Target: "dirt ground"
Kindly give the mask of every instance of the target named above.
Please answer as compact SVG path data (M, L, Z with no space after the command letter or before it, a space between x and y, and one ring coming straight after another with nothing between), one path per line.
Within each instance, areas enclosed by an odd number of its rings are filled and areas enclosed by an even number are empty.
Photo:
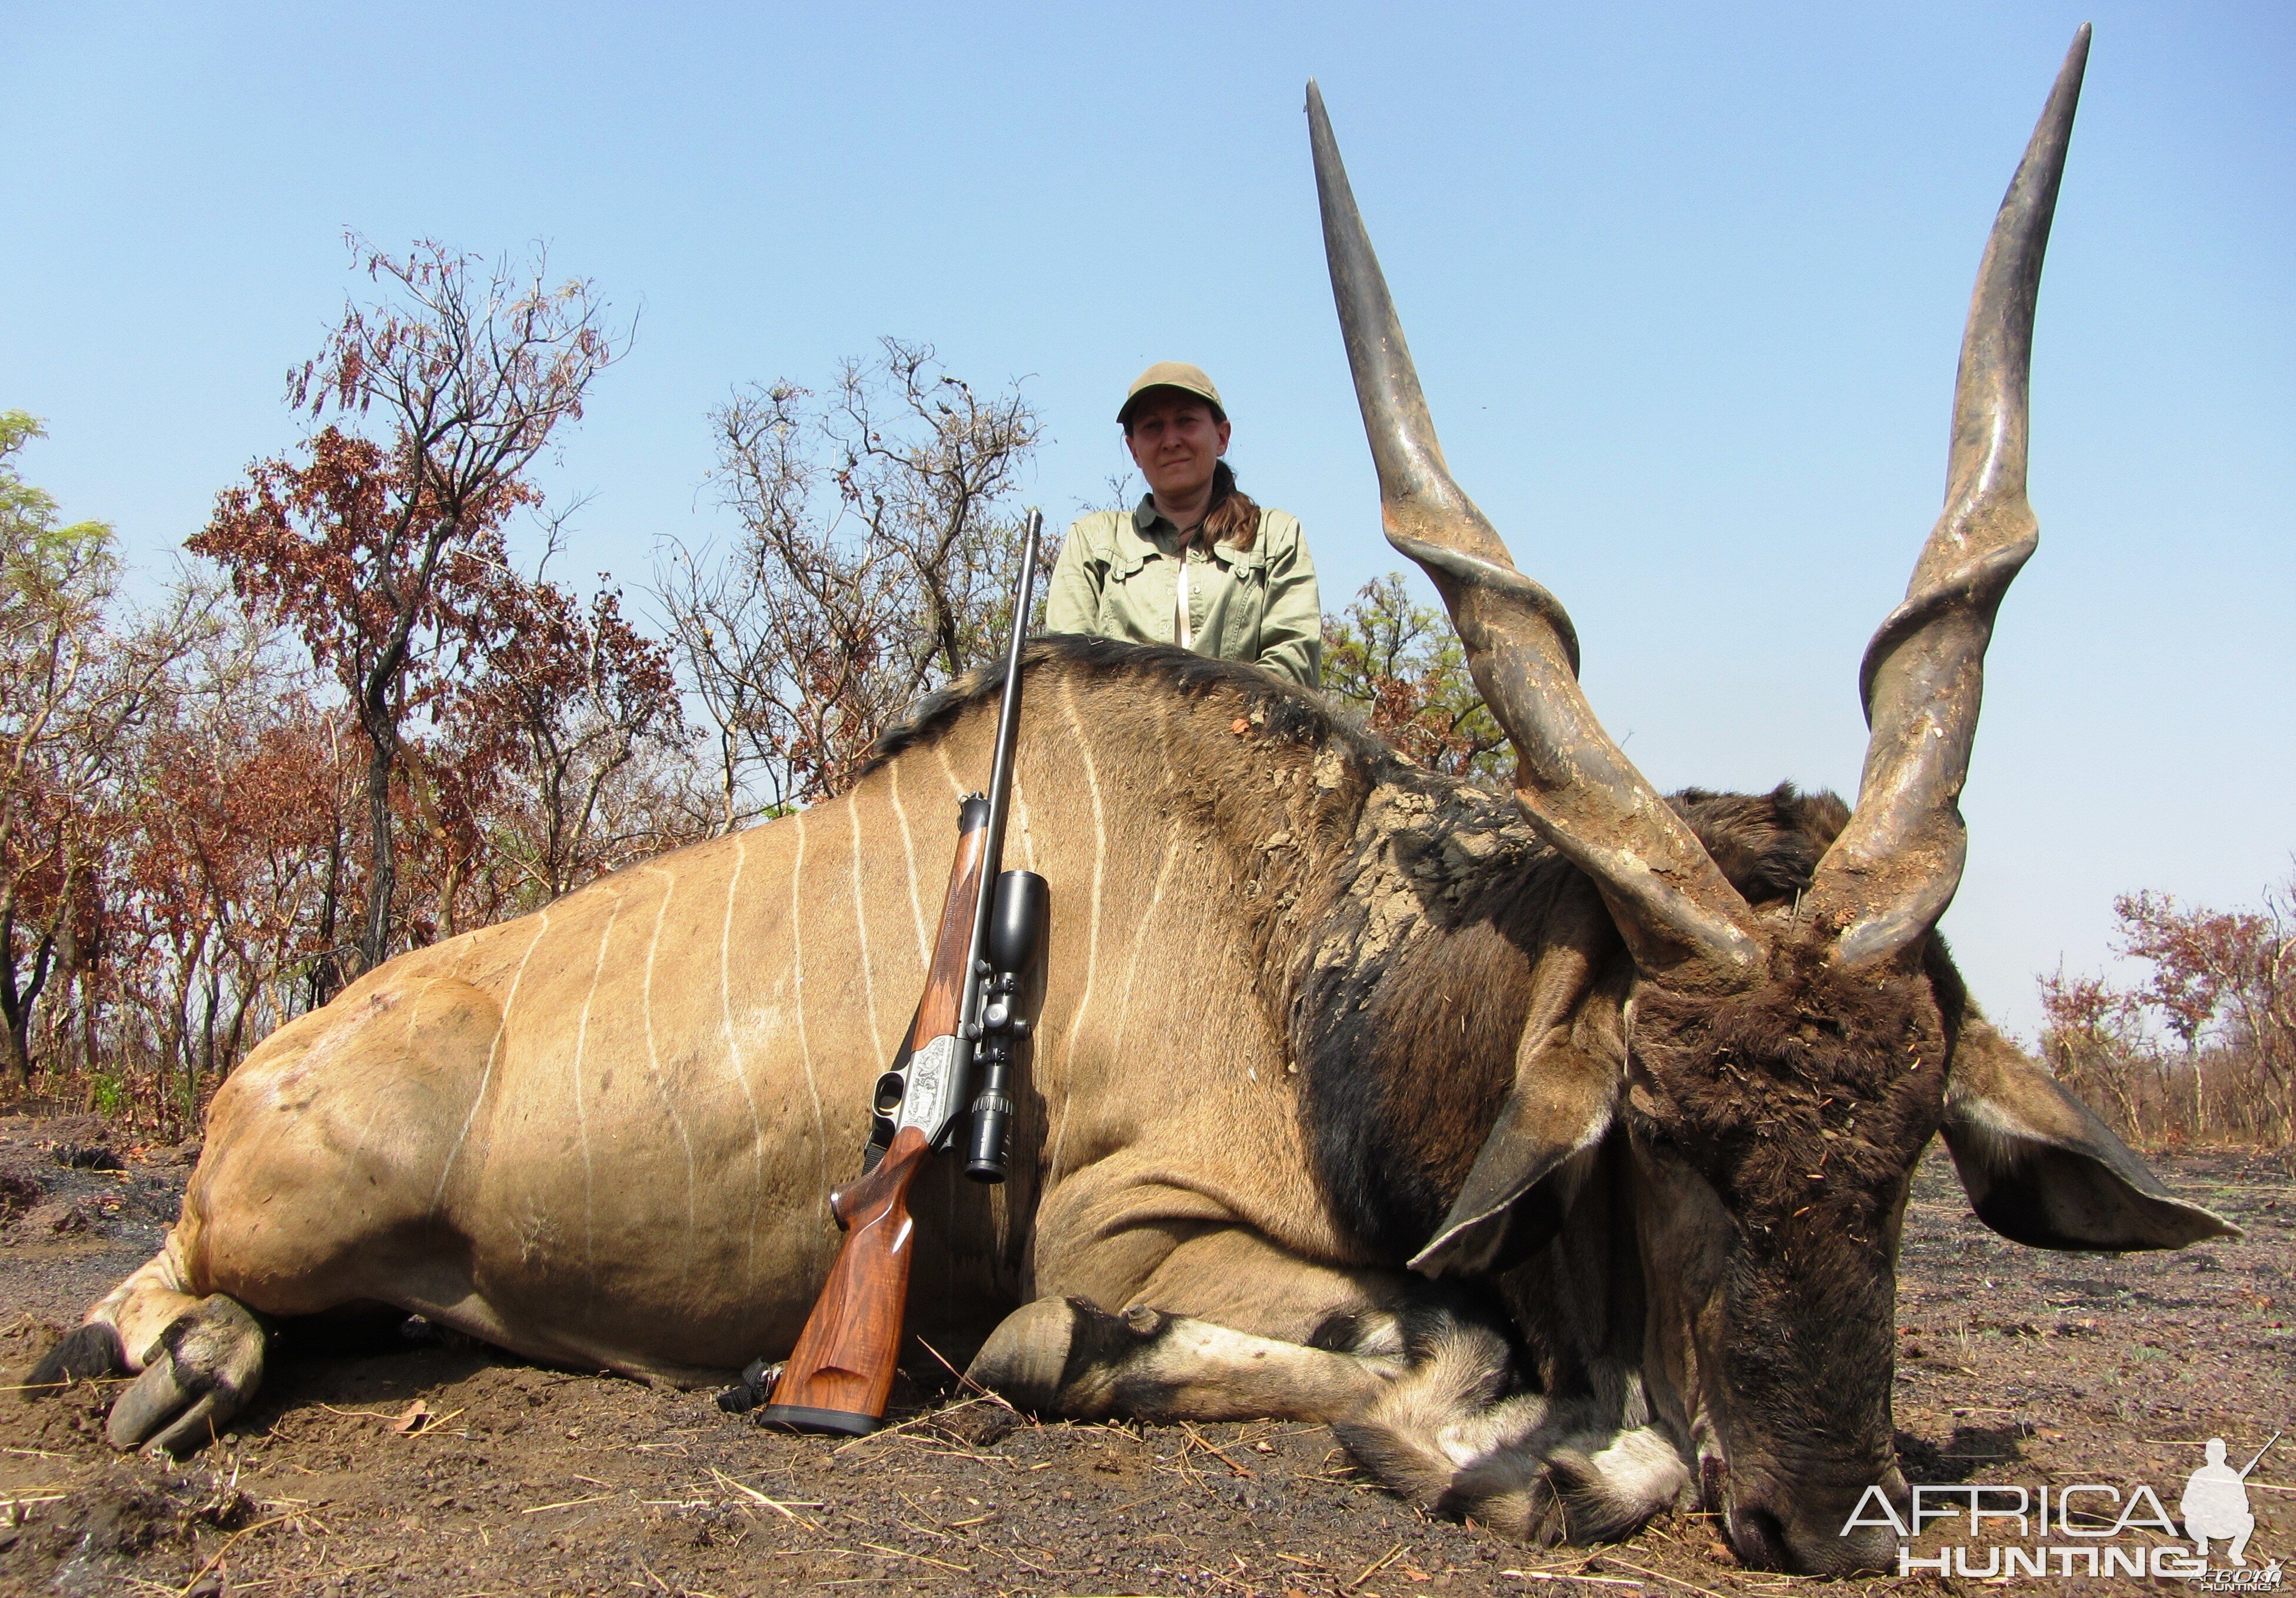
M1423 1516L1365 1480L1322 1428L1266 1423L1170 1427L1031 1423L944 1382L900 1390L891 1430L846 1442L780 1436L720 1411L714 1396L530 1365L476 1346L398 1341L356 1354L282 1354L251 1410L216 1448L181 1466L114 1455L101 1439L108 1385L30 1405L0 1398L0 1593L540 1595L638 1592L702 1596L839 1586L939 1594L1212 1594L1355 1598L1461 1593L1778 1594L1797 1579L1741 1570L1704 1515L1669 1515L1626 1544L1594 1551L1535 1549ZM2278 1163L2198 1152L2155 1160L2171 1189L2230 1214L2251 1235L2168 1256L2049 1255L2007 1245L1973 1221L1941 1155L1924 1165L1906 1230L1896 1411L1907 1475L1922 1482L2151 1483L2170 1510L2207 1438L2226 1438L2237 1465L2296 1414L2296 1185ZM195 1150L128 1148L96 1121L0 1117L0 1386L14 1385L61 1329L158 1246ZM2296 1553L2296 1438L2276 1446L2249 1479L2259 1522L2250 1561ZM1850 1586L1974 1591L1984 1583L1918 1574ZM2128 1591L2127 1579L2052 1577L2028 1590Z

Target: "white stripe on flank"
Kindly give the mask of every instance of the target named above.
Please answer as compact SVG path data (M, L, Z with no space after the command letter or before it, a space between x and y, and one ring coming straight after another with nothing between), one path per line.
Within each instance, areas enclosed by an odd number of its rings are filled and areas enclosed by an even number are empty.
M1034 847L1034 839L1025 792L1018 775L1018 760L1016 750L1015 769L1013 785L1013 820L1018 824L1027 869L1034 872L1037 866ZM1007 841L1009 846L1012 834L1008 830Z
M1133 996L1142 956L1148 945L1148 933L1165 893L1169 873L1177 860L1179 832L1168 825L1168 839L1152 889L1150 901L1136 926L1119 1014L1111 1046L1115 1058L1121 1060L1132 1018ZM1169 712L1164 699L1154 701L1158 748L1162 757L1162 782L1159 792L1160 799L1177 787L1177 779L1170 761Z
M678 1135L687 1163L689 1227L698 1227L695 1162L690 1136L675 1096L662 1081L653 1023L652 987L660 942L668 908L674 893L675 878L657 866L644 867L645 873L662 877L664 887L649 946L642 989L642 1009L650 1075Z
M452 1149L445 1161L430 1203L434 1215L488 1091L514 1000L529 961L549 927L549 913L546 908L537 913L537 928L516 969L500 1010L497 1027L490 1043L481 1078Z
M1142 956L1147 947L1149 930L1165 893L1168 879L1177 856L1179 840L1176 832L1166 846L1154 881L1149 904L1136 923L1111 1051L1120 1060L1131 1021L1133 995Z
M829 1216L825 1128L811 1056L805 1015L804 968L800 890L806 841L806 812L799 811L793 817L798 846L791 871L791 906L790 927L792 955L792 989L797 1019L800 1057L812 1108L820 1176L814 1188L823 1217Z
M1075 736L1074 747L1082 762L1092 806L1095 833L1095 853L1087 926L1086 970L1063 1052L1060 1128L1045 1170L1047 1180L1056 1179L1060 1170L1059 1160L1068 1126L1067 1102L1074 1074L1074 1048L1087 1012L1095 980L1099 949L1106 836L1103 801L1089 737L1076 708L1072 676L1062 678L1062 709Z
M744 1096L752 1127L753 1188L748 1233L748 1273L753 1283L756 1278L756 1229L763 1182L763 1131L756 1101L748 1079L732 1012L730 969L730 934L736 900L736 891L746 864L746 832L735 832L736 858L727 886L726 911L721 930L721 1008L729 1066Z
M933 746L934 751L945 777L949 783L954 796L961 801L970 791L961 783L949 759L946 746L946 739L935 741Z
M929 965L931 956L929 938L923 920L918 887L916 862L913 838L899 791L900 762L895 759L886 766L890 794L901 834L907 875L908 895L913 914L920 968Z
M599 979L602 973L612 930L618 920L623 895L617 893L609 909L606 922L600 937L594 971L580 1013L573 1066L573 1098L578 1127L578 1136L585 1170L586 1262L594 1266L594 1162L587 1134L586 1110L583 1100L586 1034Z
M862 873L862 844L857 798L849 792L844 799L851 825L851 896L859 947L859 963L864 984L865 1004L874 1054L881 1060L887 1057L879 1027L875 1006L872 963L863 895Z

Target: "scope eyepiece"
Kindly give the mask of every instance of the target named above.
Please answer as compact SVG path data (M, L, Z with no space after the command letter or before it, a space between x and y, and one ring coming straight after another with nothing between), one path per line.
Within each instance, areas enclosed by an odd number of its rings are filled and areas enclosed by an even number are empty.
M1047 880L1034 873L1016 870L1001 873L996 881L986 949L988 963L996 971L1024 977L1032 969L1044 933L1049 902Z

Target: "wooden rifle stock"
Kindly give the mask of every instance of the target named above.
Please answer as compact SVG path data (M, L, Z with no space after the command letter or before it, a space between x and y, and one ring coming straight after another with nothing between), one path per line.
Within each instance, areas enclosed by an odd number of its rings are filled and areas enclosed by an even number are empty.
M908 1191L931 1154L923 1134L912 1126L899 1129L875 1166L830 1195L831 1213L847 1233L840 1252L759 1420L805 1430L860 1435L874 1430L883 1417L896 1369L912 1259ZM961 834L922 996L904 1049L912 1054L936 1038L954 1036L959 1028L977 908L982 892L988 831L984 807L981 819Z

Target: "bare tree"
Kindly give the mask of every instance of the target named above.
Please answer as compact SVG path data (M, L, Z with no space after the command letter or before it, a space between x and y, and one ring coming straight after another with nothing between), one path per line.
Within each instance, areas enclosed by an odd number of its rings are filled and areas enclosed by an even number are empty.
M324 909L340 859L340 833L357 805L355 760L343 748L347 712L319 704L327 684L275 621L236 605L217 576L194 570L178 579L176 608L210 619L169 674L114 782L119 839L102 875L101 957L85 971L78 996L86 1037L80 1054L107 1092L139 1060L151 1073L143 1089L166 1122L195 1125L201 1096L256 1039L308 1004L310 969L332 938Z
M34 1070L30 1045L34 1009L53 978L70 977L92 951L100 923L99 868L120 826L119 774L133 738L165 687L168 671L209 626L204 600L188 594L138 617L115 605L118 567L109 525L92 521L60 527L52 497L20 479L12 459L42 430L30 415L0 413L0 1063L27 1084Z
M988 658L1004 626L1020 530L1009 499L1041 436L1041 424L1017 386L989 396L943 371L930 347L886 339L875 361L848 361L824 397L786 381L745 388L712 414L719 462L711 480L744 527L741 544L728 553L667 544L656 589L693 688L715 728L720 825L840 791L881 733L922 696Z
M2231 1135L2289 1148L2296 1143L2296 873L2263 894L2261 908L2219 911L2150 891L2121 896L2115 902L2120 954L2150 968L2145 979L2132 987L2060 973L2043 981L2044 1051L2062 1077L2103 1091L2136 1132L2148 1118L2164 1137Z
M2056 974L2039 979L2043 1024L2040 1053L2053 1072L2087 1102L2102 1104L2127 1137L2140 1142L2158 1135L2161 1123L2156 1116L2148 1126L2149 1086L2157 1073L2146 1068L2152 1052L2140 1003L2099 977L2068 975L2061 965Z

